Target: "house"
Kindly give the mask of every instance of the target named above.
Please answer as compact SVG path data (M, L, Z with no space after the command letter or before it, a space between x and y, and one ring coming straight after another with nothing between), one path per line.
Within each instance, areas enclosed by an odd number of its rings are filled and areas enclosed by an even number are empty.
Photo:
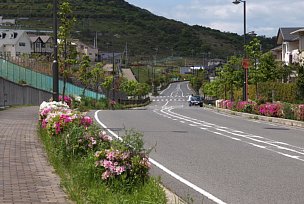
M302 63L304 62L302 61L304 58L304 51L303 53L304 49L304 28L300 28L302 29L299 29L295 31L294 31L290 34L297 35L298 37L298 43L299 41L298 48L298 60L301 64Z
M275 48L271 50L278 61L279 60L283 62L283 63L287 65L291 63L300 62L301 56L304 56L301 54L299 54L303 51L304 47L304 27L291 27L287 28L279 28L277 36L277 45L279 45Z
M31 53L36 53L44 55L51 55L53 52L53 39L51 36L45 35L38 35L40 36L34 35L30 35L31 45Z
M98 48L95 48L91 46L87 45L79 40L77 39L75 39L71 42L76 46L77 54L78 52L81 58L81 55L85 55L89 56L89 57L91 61L91 62L95 62L98 61Z
M115 61L114 63L117 64L121 64L122 54L123 53L109 52L103 52L98 54L98 59L99 59L98 61L109 63L113 63L113 57Z
M3 16L0 16L0 25L14 25L16 23L15 19L3 19Z
M31 42L29 37L26 32L27 31L21 30L0 30L0 57L15 57L19 56L23 54L31 54Z

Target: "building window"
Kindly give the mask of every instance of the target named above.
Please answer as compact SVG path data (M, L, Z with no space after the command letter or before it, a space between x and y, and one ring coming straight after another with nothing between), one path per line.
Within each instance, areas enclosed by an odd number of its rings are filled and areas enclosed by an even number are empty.
M20 52L16 52L16 56L20 56L22 54Z
M19 46L25 46L27 45L23 42L19 42Z

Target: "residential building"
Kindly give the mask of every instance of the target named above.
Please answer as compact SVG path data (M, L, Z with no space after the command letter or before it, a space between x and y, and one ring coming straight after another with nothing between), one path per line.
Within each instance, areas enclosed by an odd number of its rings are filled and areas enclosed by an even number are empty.
M3 19L3 16L0 16L0 25L14 25L16 23L15 19Z
M31 42L29 37L26 32L27 31L21 30L0 30L0 57L15 57L19 56L23 54L31 54Z
M115 59L114 63L117 64L121 64L122 53L110 52L103 52L98 54L98 61L104 62L107 63L113 63L113 55L114 57L114 61Z
M51 36L45 35L38 35L40 36L34 35L30 35L31 45L31 53L36 53L44 55L51 55L53 52L53 39Z
M279 28L277 37L277 41L278 47L272 49L273 53L276 58L276 59L281 61L285 64L287 65L291 63L300 62L302 54L299 54L303 51L304 47L304 28L302 27L291 27L287 28Z
M79 40L77 39L75 39L71 42L76 46L77 54L78 52L81 58L81 55L85 55L89 56L89 57L91 61L91 62L95 62L98 61L98 48L95 48L91 46L87 45Z

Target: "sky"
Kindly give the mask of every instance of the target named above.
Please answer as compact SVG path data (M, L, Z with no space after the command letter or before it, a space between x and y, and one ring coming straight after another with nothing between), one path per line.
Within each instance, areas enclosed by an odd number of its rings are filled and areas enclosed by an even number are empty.
M190 25L199 25L227 32L242 34L244 33L244 2L236 5L231 2L234 0L125 0L129 3L141 8L148 10L154 14L186 23ZM276 36L279 28L282 27L304 27L304 0L246 0L246 32L254 31L257 35L271 37Z

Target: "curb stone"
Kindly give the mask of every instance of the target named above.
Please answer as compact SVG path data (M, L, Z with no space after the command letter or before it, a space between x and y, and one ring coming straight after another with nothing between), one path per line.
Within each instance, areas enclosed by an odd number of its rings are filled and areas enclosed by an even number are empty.
M281 118L272 117L264 116L253 114L240 112L234 111L228 109L216 108L212 108L207 106L203 106L215 111L222 112L239 116L250 119L252 119L264 121L281 124L295 127L304 128L304 122L302 121L293 120Z

